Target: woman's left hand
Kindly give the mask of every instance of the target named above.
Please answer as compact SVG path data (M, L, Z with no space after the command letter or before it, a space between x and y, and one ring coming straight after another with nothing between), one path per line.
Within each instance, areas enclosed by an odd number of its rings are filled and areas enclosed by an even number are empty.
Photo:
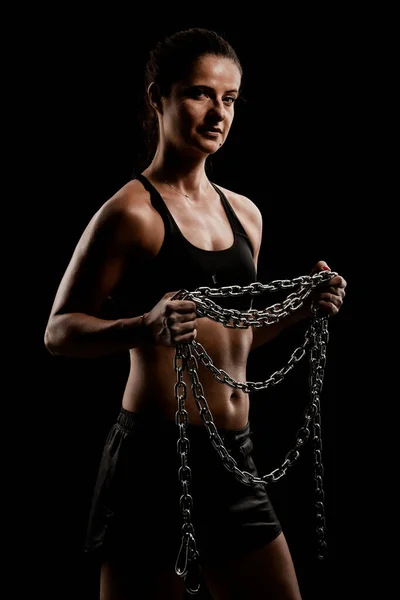
M337 315L343 303L344 298L346 294L345 288L346 290L347 283L345 279L339 275L337 275L328 282L317 287L310 295L315 308L321 309L324 314L328 316L333 316ZM331 270L325 261L319 261L311 272L312 275L322 270L330 271Z

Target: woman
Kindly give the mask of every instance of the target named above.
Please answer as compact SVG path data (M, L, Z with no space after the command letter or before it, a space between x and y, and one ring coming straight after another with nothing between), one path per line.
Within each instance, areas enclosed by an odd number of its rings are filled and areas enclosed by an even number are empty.
M215 32L196 28L176 33L158 44L148 58L146 77L147 98L156 123L157 147L147 167L100 207L81 236L57 292L45 333L45 345L52 354L79 357L95 357L130 350L130 371L123 396L121 411L108 436L101 461L86 538L86 551L98 553L101 564L100 598L106 600L125 598L183 598L184 582L174 569L181 542L180 486L177 441L174 356L177 344L196 340L206 348L214 363L237 381L245 381L248 352L273 338L298 319L310 317L310 303L271 327L235 329L196 314L196 302L172 297L181 289L192 290L201 287L245 286L255 281L262 234L262 215L252 200L210 182L206 173L206 160L225 143L234 117L234 107L241 89L242 69L238 56L228 42ZM289 549L279 523L263 485L245 486L228 472L211 446L185 372L183 380L187 385L190 491L193 500L192 515L200 564L212 598L273 598L297 600L301 597ZM251 455L248 393L221 384L201 363L198 371L207 402L223 442L242 470L257 474ZM342 304L346 283L342 277L334 276L327 287L313 294L314 302L328 315L336 315ZM226 308L245 308L242 298L219 301ZM321 260L312 272L330 268Z

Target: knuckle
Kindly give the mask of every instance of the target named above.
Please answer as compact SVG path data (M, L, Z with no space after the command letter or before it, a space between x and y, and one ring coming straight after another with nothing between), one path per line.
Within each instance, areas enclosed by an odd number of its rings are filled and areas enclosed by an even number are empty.
M166 322L167 326L170 330L174 329L174 328L176 324L176 319L172 316L171 315L167 317Z
M165 313L170 316L174 309L173 301L168 301L165 306Z

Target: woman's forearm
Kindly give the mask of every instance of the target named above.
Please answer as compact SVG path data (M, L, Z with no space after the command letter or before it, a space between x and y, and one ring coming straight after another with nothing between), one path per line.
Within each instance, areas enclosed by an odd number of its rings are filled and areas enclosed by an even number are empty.
M84 358L98 357L118 353L148 343L148 337L142 316L113 320L106 320L80 313L68 313L51 316L45 332L44 341L46 347L51 354L55 355Z

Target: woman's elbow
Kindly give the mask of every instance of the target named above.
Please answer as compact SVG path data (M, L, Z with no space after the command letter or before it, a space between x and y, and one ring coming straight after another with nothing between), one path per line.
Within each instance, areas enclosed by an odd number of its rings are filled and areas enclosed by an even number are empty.
M51 332L51 329L47 325L44 335L44 343L45 347L49 352L50 354L54 355L58 355L60 351L57 351L57 344L56 344Z
M54 323L54 319L50 319L46 327L44 335L44 343L45 347L51 355L57 356L65 354L64 350L66 341L59 323L55 322Z

